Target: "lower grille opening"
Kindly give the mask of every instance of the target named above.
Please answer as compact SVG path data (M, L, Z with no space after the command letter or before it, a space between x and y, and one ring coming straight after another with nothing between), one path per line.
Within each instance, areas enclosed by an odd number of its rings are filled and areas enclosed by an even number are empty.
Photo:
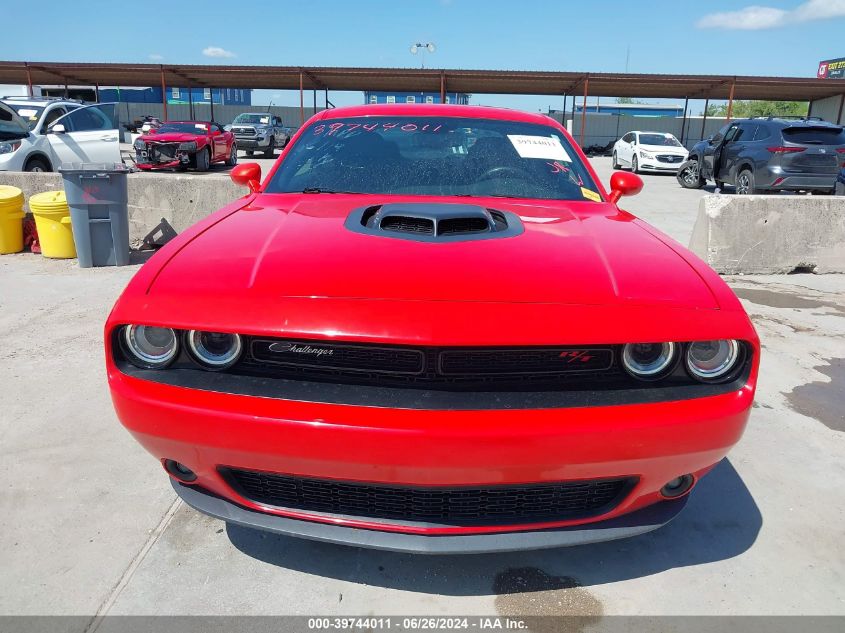
M624 478L532 484L473 487L413 487L305 478L289 475L221 467L220 473L236 491L248 500L267 506L355 518L391 520L406 524L429 524L456 526L513 525L588 518L604 514L618 505L636 482L636 478Z

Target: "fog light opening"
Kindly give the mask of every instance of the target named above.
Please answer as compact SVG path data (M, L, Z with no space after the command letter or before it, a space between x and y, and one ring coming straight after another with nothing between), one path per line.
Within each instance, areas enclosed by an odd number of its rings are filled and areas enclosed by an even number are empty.
M665 484L660 492L663 497L668 498L674 498L679 497L687 493L692 487L694 483L694 477L690 474L685 474L674 479Z
M184 465L171 459L164 459L163 464L165 469L169 475L182 482L189 483L194 481L197 479L197 475L191 469Z

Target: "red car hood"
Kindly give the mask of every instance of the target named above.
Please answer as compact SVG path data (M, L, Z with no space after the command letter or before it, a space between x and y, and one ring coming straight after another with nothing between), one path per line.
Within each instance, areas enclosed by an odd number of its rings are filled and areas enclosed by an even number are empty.
M520 215L526 230L516 237L445 243L431 243L351 232L343 224L352 209L399 200L357 195L299 195L261 194L248 206L222 219L189 242L165 265L147 291L154 297L226 296L230 301L269 302L284 297L319 297L442 302L489 302L597 305L630 304L712 309L720 307L707 285L682 256L638 224L637 219L607 203L580 202L525 204L491 198L475 202ZM454 199L424 198L426 202L454 202Z
M195 141L199 143L204 140L204 136L185 133L169 132L171 133L149 134L141 136L140 139L145 142L184 142Z

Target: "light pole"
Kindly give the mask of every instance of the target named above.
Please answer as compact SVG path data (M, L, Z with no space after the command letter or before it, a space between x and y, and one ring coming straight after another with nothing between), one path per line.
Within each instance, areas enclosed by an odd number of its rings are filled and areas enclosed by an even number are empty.
M412 44L410 48L410 52L415 55L419 52L422 54L421 59L421 68L424 68L424 52L433 53L436 51L434 43L428 43L418 43Z

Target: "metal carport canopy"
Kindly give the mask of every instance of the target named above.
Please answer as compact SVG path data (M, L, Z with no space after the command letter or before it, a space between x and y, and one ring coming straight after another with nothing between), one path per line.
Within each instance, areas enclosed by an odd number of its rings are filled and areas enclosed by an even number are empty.
M0 61L0 84L117 86L126 87L145 87L165 85L225 88L281 89L318 89L356 91L370 90L404 92L439 92L442 86L450 92L501 94L560 95L584 91L586 79L590 96L670 98L728 99L734 86L733 99L784 100L807 101L845 94L845 80L787 77L645 74L496 70L263 66L46 62Z

